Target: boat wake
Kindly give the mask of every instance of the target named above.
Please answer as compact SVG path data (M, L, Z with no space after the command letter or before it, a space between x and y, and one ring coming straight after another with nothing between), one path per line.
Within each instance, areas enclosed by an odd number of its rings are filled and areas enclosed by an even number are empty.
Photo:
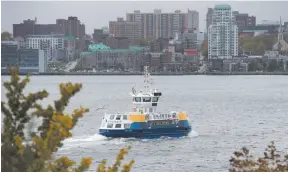
M187 137L190 138L198 137L200 135L194 130L192 130Z
M98 134L87 136L74 137L67 139L63 141L64 146L61 149L63 150L80 147L86 147L98 145L115 145L128 144L138 142L136 143L144 142L142 143L153 141L161 141L169 140L193 138L198 137L198 133L196 131L192 130L189 135L185 137L179 138L162 137L157 139L146 139L126 138L108 138Z

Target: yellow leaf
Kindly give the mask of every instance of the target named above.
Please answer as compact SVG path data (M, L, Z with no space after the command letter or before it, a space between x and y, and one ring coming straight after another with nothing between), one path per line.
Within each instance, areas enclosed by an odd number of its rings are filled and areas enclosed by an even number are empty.
M90 166L92 162L92 158L83 158L81 162L81 166L82 165L85 167L89 167Z

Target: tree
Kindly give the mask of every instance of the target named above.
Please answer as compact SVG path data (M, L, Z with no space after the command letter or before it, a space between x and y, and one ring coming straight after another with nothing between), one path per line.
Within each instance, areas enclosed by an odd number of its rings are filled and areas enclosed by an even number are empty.
M247 35L242 35L244 36L239 37L239 45L240 49L239 52L248 51L250 51L257 54L261 54L262 55L267 50L272 50L273 46L276 42L276 38L278 38L274 35L261 35L253 37L251 37Z
M1 41L7 41L12 40L12 34L6 31L5 31L1 33Z
M206 40L204 40L201 46L201 53L205 58L206 62L208 59L208 41Z
M277 151L273 141L268 147L264 153L264 157L259 158L256 160L250 153L249 149L248 149L244 147L239 151L234 152L234 156L231 157L230 162L231 168L228 170L231 172L286 172L288 169L288 154L282 157L280 154L277 154Z
M253 59L248 65L248 71L257 71L258 69L258 64L257 60L255 60Z
M277 70L278 65L277 60L273 59L269 61L268 64L267 69L269 72L273 72Z
M244 50L243 47L244 43L247 42L251 41L252 39L250 35L248 34L243 34L239 35L239 54L242 54Z
M80 83L72 84L73 83L60 84L60 91L61 95L59 99L54 102L54 106L50 105L46 108L44 108L37 102L49 96L45 90L34 93L30 93L29 95L24 95L23 91L30 80L28 76L21 80L20 79L17 68L9 68L11 75L10 81L5 82L4 85L7 91L6 95L8 100L7 102L1 102L2 109L1 110L4 117L1 136L2 137L1 142L1 171L18 172L26 171L29 172L71 172L82 172L89 168L89 167L92 162L92 158L83 158L79 166L75 166L75 162L66 157L61 157L55 160L52 157L62 145L62 141L72 136L71 131L75 126L80 118L89 110L85 108L75 109L71 115L64 113L64 111L69 102L70 98L80 91L82 87ZM118 171L121 161L130 148L121 149L114 166L106 168L105 165L106 161L102 161L98 168L98 172L111 171ZM31 122L32 117L42 118L42 122L36 132L31 132L30 135L24 134L24 127ZM133 160L129 163L124 165L122 171L130 171L131 167L134 162ZM28 143L24 141L28 139Z
M253 52L256 51L257 42L253 41L248 41L250 42L245 42L243 45L243 51L249 51Z
M266 45L262 42L264 41L260 41L257 46L256 51L258 54L264 54L266 49Z

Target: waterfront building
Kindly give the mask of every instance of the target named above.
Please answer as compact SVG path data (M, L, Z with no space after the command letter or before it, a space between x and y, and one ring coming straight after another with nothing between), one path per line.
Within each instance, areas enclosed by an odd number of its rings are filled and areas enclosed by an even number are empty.
M98 69L103 69L112 68L121 65L123 68L128 69L139 70L141 66L146 55L145 50L145 48L141 47L131 47L128 49L113 49L101 43L99 44L90 44L88 48L89 52L82 52L80 55L79 63L78 64L78 68L85 69L89 69L93 68Z
M44 50L45 57L48 61L52 61L54 60L63 58L64 57L59 57L59 51L63 51L64 49L64 35L62 34L53 34L51 35L29 35L25 38L26 48L29 49L29 48L33 49L37 49Z
M16 41L1 41L1 73L6 73L8 72L7 67L9 66L14 67L19 64L18 53L19 43Z
M222 59L228 59L238 55L238 28L235 23L235 17L232 13L231 6L229 5L224 4L222 5L215 5L214 9L213 10L212 23L209 27L208 34L208 58L211 59L219 58Z
M46 71L46 67L47 63L46 59L44 57L44 50L36 49L20 49L18 50L19 60L19 72L22 73L36 73L40 72L42 73Z
M44 72L45 72L46 68L46 60L44 57L44 52L43 50L35 49L25 49L19 48L19 42L15 41L1 41L1 73L8 73L7 67L9 66L14 67L18 66L19 68L19 72L22 73Z

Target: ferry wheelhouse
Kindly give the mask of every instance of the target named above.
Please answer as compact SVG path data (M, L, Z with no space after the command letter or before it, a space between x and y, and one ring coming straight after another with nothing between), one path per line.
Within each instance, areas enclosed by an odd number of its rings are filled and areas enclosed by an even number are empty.
M179 112L173 111L166 113L161 113L156 111L159 103L159 100L162 95L163 94L156 89L151 89L151 84L152 84L148 70L148 66L144 66L144 89L137 93L134 87L133 87L131 95L133 99L133 111L125 113L105 114L102 120L101 125L99 129L99 134L108 137L121 137L126 138L130 137L139 138L158 138L162 136L171 137L180 137L187 136L192 129L186 112Z

